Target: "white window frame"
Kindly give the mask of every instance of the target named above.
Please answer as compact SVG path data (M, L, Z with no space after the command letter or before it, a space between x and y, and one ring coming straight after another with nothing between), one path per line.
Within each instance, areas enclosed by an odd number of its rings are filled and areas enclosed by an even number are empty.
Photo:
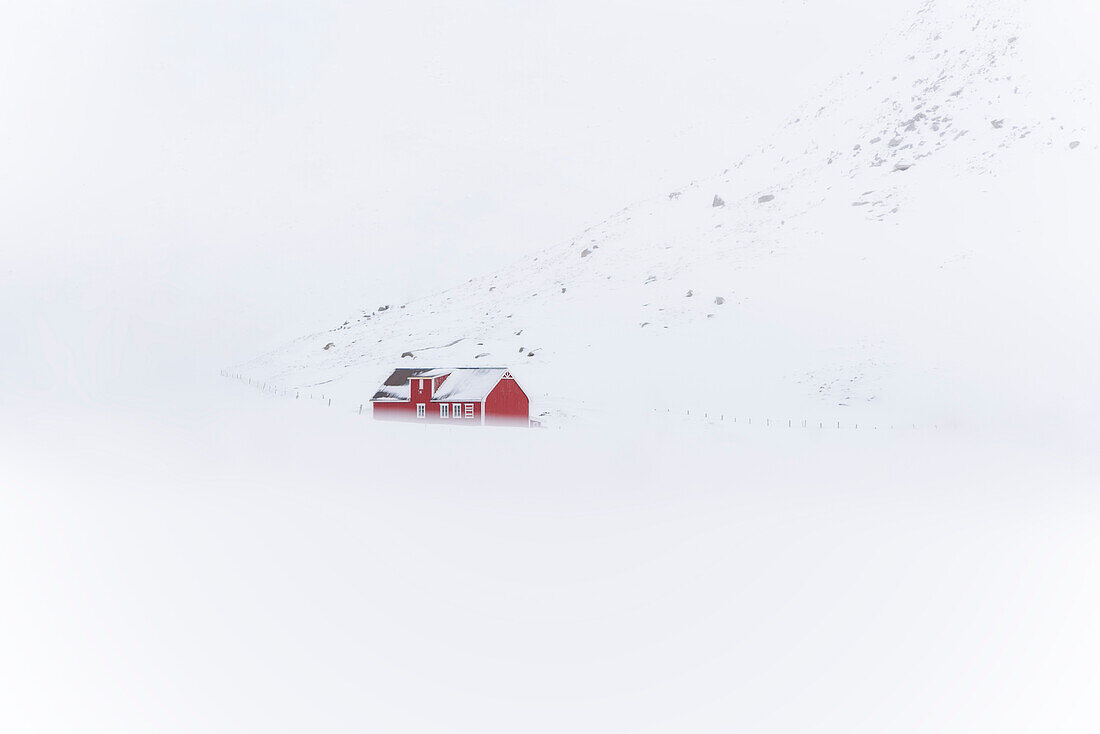
M465 403L464 414L466 418L472 418L474 415L473 403Z
M452 407L452 412L453 418L457 419L461 419L462 415L461 404L455 403Z
M426 418L426 405L422 403L418 403L416 410L417 418Z
M443 418L449 418L449 403L439 403L440 417Z

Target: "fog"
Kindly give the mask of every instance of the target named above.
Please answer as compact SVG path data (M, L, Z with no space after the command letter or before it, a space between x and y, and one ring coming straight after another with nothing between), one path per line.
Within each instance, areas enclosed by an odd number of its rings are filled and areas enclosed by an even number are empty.
M623 205L718 171L791 109L791 102L852 62L907 10L836 1L823 3L658 3L452 4L240 3L10 3L1 11L0 156L0 339L9 347L0 367L6 390L73 388L92 397L214 369L383 302L401 301L462 280L564 238Z
M218 370L358 313L451 286L566 238L623 207L718 173L777 126L806 95L848 68L923 2L861 4L853 0L654 3L569 1L552 3L25 2L0 7L0 732L671 732L1096 731L1098 673L1095 460L1090 434L1035 435L1033 406L1091 414L1086 359L1064 370L1074 382L1043 381L1038 366L1079 355L1062 324L1035 341L1013 340L1010 319L994 322L1000 371L1028 368L1043 389L1016 404L1011 443L973 426L803 428L658 413L646 400L540 431L384 424L357 413L358 385L331 404L223 378ZM1088 273L1070 251L1050 262L1018 242L1038 266L984 288L983 319L1038 271L1046 288L1075 281L1045 313L1078 315ZM1049 191L1050 239L1082 232L1069 215L1089 193ZM964 357L983 324L965 321L941 341L906 332L914 363L955 334ZM862 292L857 272L845 274L853 312L891 303L889 281ZM803 347L814 319L776 334L786 319L761 319L746 331ZM822 252L789 270L779 258L766 273L775 282L827 272ZM705 338L706 320L665 340L670 362ZM981 401L1003 419L1003 382L983 375ZM927 208L952 206L967 193L931 182ZM1012 200L1040 220L1033 200L987 199L984 217ZM777 377L763 359L745 374ZM898 392L916 404L924 393L904 384ZM893 311L918 314L922 304L906 301ZM578 360L561 369L587 378Z

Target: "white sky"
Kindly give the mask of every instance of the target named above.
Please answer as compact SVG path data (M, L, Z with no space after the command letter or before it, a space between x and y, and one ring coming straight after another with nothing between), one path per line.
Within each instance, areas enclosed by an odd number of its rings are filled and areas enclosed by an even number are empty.
M115 380L170 369L214 369L383 302L401 301L492 268L497 262L557 242L623 206L724 168L791 111L795 101L857 61L912 5L849 0L746 2L369 3L219 2L5 3L0 15L0 336L18 348L0 369L54 388L57 380Z

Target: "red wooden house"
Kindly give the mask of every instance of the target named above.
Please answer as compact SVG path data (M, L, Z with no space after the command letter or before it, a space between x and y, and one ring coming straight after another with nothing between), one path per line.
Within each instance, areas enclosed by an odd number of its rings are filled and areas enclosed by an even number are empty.
M393 371L371 400L375 419L418 421L437 423L529 426L529 398L505 367L491 368L400 368Z

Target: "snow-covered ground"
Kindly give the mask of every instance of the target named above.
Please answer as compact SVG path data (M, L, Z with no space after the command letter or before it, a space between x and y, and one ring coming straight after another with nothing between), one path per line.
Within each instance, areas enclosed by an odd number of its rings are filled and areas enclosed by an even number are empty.
M392 732L729 731L1093 731L1100 721L1094 609L1100 603L1094 457L1001 446L971 435L773 429L769 432L663 422L539 431L383 425L313 401L289 401L213 378L204 405L171 400L169 421L121 413L82 422L34 412L0 440L6 480L0 526L1 717L7 731L387 731Z

